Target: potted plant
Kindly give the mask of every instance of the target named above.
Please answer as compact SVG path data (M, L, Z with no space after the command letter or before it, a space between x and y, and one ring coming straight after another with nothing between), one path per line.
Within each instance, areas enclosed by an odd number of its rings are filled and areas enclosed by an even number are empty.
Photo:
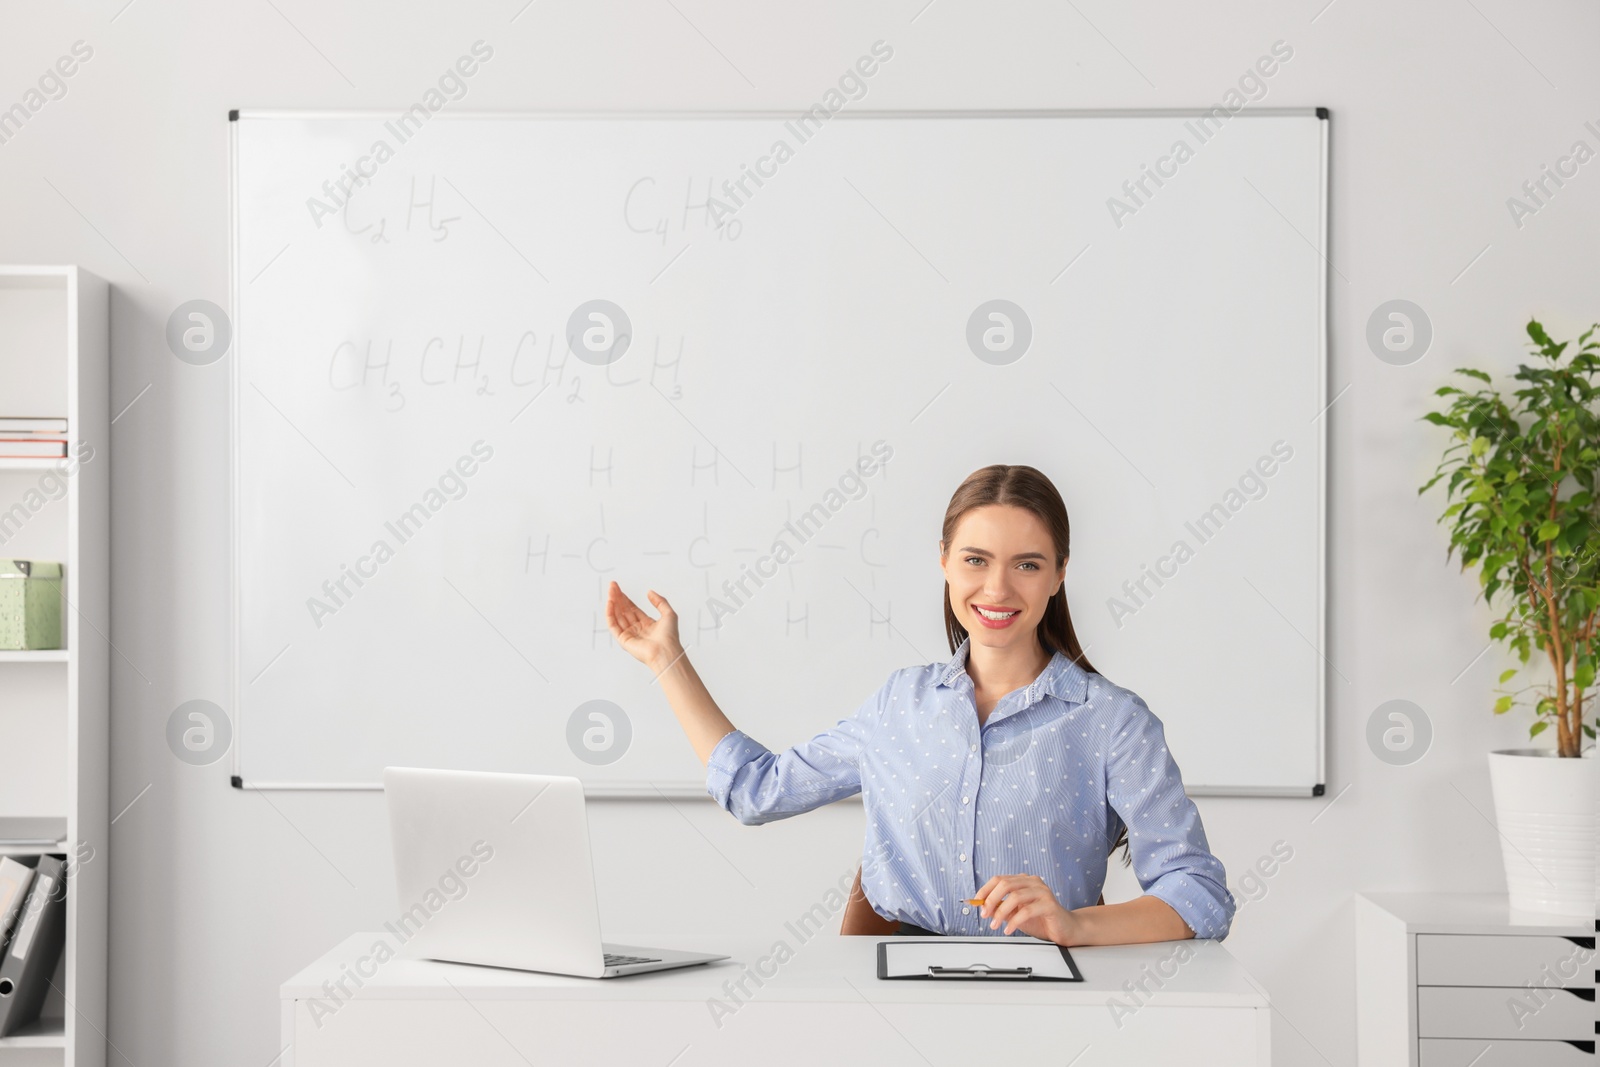
M1515 689L1506 688L1522 668L1513 667L1500 674L1495 714L1503 714L1522 703L1532 711L1529 739L1553 736L1556 745L1489 752L1490 776L1512 908L1562 914L1591 914L1597 902L1596 855L1600 837L1600 759L1580 758L1597 731L1585 718L1600 700L1594 689L1600 642L1600 386L1600 323L1587 330L1574 344L1553 342L1537 320L1526 325L1535 362L1520 365L1513 377L1520 387L1502 395L1484 371L1462 368L1455 371L1477 385L1440 387L1434 395L1451 398L1448 408L1422 417L1453 432L1436 472L1419 494L1446 478L1447 507L1438 520L1452 532L1446 559L1459 552L1461 569L1476 568L1485 603L1498 613L1489 635L1515 652L1524 668L1537 650L1535 679Z

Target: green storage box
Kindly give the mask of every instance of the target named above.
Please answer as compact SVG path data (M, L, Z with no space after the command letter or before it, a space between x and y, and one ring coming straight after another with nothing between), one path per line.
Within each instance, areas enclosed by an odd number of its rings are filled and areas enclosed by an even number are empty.
M0 560L0 650L48 650L62 648L62 565L58 562L15 560Z

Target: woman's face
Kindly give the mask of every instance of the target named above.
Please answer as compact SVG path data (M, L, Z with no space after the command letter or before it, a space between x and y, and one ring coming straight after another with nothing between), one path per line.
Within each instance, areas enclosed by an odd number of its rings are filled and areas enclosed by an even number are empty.
M1061 587L1066 567L1054 568L1055 550L1045 524L1029 510L1014 506L991 505L970 510L958 523L950 543L941 543L941 566L949 586L951 606L959 622L968 630L973 644L1001 647L1019 642L1030 643L1050 597Z

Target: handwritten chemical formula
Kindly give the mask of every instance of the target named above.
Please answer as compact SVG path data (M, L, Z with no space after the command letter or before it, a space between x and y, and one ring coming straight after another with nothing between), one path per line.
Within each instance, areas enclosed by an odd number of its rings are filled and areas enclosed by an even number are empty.
M409 178L410 189L405 208L403 228L398 229L397 235L427 239L434 243L444 242L450 237L452 224L461 222L465 216L459 213L464 206L446 179L442 190L439 176L430 174L420 183L417 175ZM389 216L372 205L359 203L362 192L358 189L343 205L340 212L345 232L353 236L366 235L370 244L390 244ZM419 184L425 184L426 195L419 200Z
M720 240L737 241L743 233L743 222L735 218L726 217L718 210L715 179L704 178L704 193L696 193L696 178L686 178L681 205L664 184L651 175L633 181L623 198L622 213L624 223L630 232L659 238L664 246L672 235L692 236L710 231Z
M650 353L644 361L637 358L628 366L613 361L600 366L576 359L570 343L559 330L527 330L515 338L463 332L422 336L346 339L335 344L326 359L326 385L335 392L376 391L384 395L386 412L402 412L411 396L427 391L466 392L487 397L527 390L537 392L549 387L559 389L567 403L584 403L595 389L655 388L674 401L683 397L680 379L686 344L685 338L655 337L648 346L633 346Z

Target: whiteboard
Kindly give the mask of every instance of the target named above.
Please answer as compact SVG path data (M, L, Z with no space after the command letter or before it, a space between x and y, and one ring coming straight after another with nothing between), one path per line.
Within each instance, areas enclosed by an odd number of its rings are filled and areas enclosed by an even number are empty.
M524 115L452 113L444 109L400 141L393 114L241 112L233 123L234 784L247 788L372 788L387 764L574 774L596 795L703 795L705 774L650 673L611 642L602 606L611 579L642 604L652 587L675 603L692 660L732 722L777 752L850 716L898 668L947 659L937 547L945 505L966 474L996 461L1036 465L1062 490L1075 533L1065 587L1093 666L1150 704L1192 793L1309 795L1323 785L1327 120L1310 109L1202 112L841 113L806 127L787 114Z

